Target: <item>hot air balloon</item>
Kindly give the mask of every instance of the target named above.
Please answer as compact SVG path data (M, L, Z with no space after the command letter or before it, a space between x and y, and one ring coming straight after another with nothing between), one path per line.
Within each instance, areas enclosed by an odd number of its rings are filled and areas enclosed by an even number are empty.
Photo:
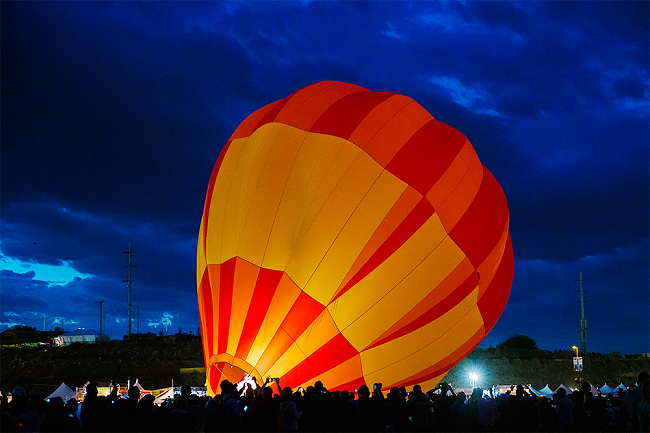
M240 124L222 150L209 181L197 247L197 286L208 393L216 393L223 378L235 382L250 374L260 380L279 377L282 386L305 387L319 380L328 388L353 390L363 384L382 383L384 387L421 385L425 390L433 386L486 336L505 308L515 268L509 229L509 213L503 189L481 163L468 139L454 128L436 120L413 99L393 92L373 91L344 82L323 81L301 89L252 113Z

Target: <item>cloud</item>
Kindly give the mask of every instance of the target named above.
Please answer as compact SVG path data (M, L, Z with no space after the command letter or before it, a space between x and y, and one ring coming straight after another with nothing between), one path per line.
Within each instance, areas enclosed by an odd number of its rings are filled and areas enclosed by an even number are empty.
M452 100L459 105L477 114L482 114L501 118L501 114L494 109L486 106L492 98L489 92L483 89L479 85L465 86L458 78L441 76L428 78L432 83L445 91Z
M67 284L77 278L87 278L91 276L77 271L72 267L69 261L62 261L57 265L45 264L23 261L7 257L0 251L0 270L8 270L21 273L26 273L21 271L32 271L34 280L47 282L50 286L55 285Z
M162 316L158 319L149 319L148 324L149 327L157 328L160 327L164 327L166 331L168 327L172 325L172 320L174 319L174 315L168 312L164 312Z

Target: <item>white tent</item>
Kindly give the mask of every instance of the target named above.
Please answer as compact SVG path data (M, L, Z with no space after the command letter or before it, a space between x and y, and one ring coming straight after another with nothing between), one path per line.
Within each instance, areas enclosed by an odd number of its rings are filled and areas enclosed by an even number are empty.
M618 391L621 387L622 388L624 392L628 390L628 389L622 382L617 386L614 388Z
M607 396L608 393L613 393L611 394L616 395L617 391L617 389L610 387L605 383L602 387L599 388L600 393L605 396Z
M565 386L566 385L560 384L557 389L553 392L557 394L557 391L561 388L563 388L566 392L567 396L568 394L572 394L572 390Z
M160 404L162 403L169 398L172 399L174 398L174 389L173 387L169 387L160 393L156 399L154 401L155 404Z
M541 396L543 395L541 391L536 389L531 386L529 386L529 391L536 396Z
M541 395L545 397L549 397L553 395L554 393L554 392L546 383L546 386L540 390L538 391L538 395Z
M76 398L77 394L75 391L70 388L63 382L53 393L49 395L46 399L51 399L57 397L61 397L65 401L72 398Z
M136 386L140 391L144 390L144 386L143 388L141 384L140 384L138 379L136 377L136 381L134 385L132 386Z
M55 338L55 340L58 344L62 346L66 346L75 343L84 343L86 344L99 342L99 332L92 329L79 328L79 329L63 334ZM102 336L102 340L104 340L106 336Z

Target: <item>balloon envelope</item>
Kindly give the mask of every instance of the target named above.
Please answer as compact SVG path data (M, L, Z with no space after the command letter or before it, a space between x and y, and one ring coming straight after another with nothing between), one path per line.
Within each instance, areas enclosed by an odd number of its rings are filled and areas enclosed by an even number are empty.
M356 389L362 384L382 383L384 387L422 385L424 390L434 385L481 341L497 321L507 302L514 270L507 203L501 187L480 161L465 135L438 121L412 99L392 92L374 92L345 82L317 82L254 112L239 125L218 158L209 183L199 235L197 259L198 299L209 393L218 392L221 379L239 380L247 373L258 378L278 377L282 386L305 387L320 379L328 389Z

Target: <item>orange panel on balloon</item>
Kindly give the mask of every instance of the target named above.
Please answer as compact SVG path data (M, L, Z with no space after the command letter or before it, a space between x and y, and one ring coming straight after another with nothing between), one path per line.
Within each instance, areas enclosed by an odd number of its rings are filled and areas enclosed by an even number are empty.
M484 168L466 136L452 127L436 120L421 105L406 96L384 91L374 92L349 83L326 81L308 86L249 115L225 144L209 180L197 247L197 285L208 390L216 394L221 380L240 381L245 374L279 377L283 387L307 386L320 379L328 389L353 389L364 383L382 382L387 386L433 384L477 346L498 320L508 299L514 271L514 258L508 229L509 214L505 196L497 180Z

